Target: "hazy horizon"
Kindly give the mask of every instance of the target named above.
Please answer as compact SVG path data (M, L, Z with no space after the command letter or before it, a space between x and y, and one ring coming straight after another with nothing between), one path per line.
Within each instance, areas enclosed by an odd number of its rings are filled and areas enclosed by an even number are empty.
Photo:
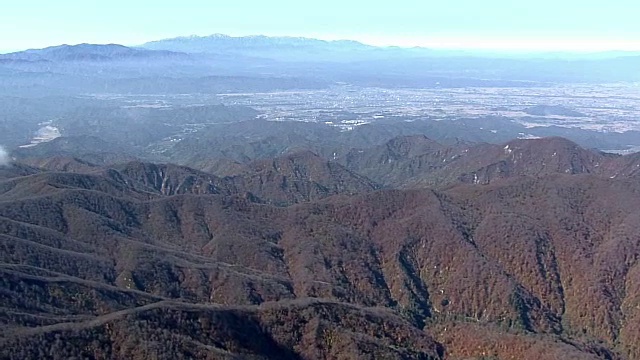
M441 49L531 52L575 52L640 51L640 25L635 18L640 5L627 0L610 1L606 4L587 4L574 0L559 2L548 0L541 0L534 3L517 4L504 0L492 0L480 3L468 0L451 1L445 4L416 4L411 1L400 0L393 3L373 6L363 1L341 2L334 0L303 6L294 2L282 0L265 3L253 0L222 4L213 4L198 0L186 1L176 7L145 0L134 3L118 0L88 4L75 0L62 0L54 3L38 0L27 0L5 6L0 16L0 32L14 35L0 40L0 53L65 44L92 43L98 44L115 43L131 46L155 40L192 35L205 36L219 33L234 36L256 35L306 37L327 40L347 39L377 46L423 47Z
M577 54L591 54L614 52L626 52L633 53L640 52L640 44L619 42L606 42L598 43L574 41L568 44L560 40L546 42L541 40L531 39L514 39L510 40L469 38L461 39L450 38L444 39L429 39L401 38L395 39L382 37L372 38L351 38L327 36L299 35L272 35L259 33L242 35L232 34L214 33L210 34L198 34L180 35L164 38L150 39L142 42L132 43L113 41L87 41L55 43L16 49L0 49L0 54L5 54L43 48L67 45L93 44L98 45L116 44L131 47L141 46L149 42L175 38L204 37L222 35L234 38L262 36L278 38L305 38L329 41L355 41L367 45L378 47L422 48L438 50L463 51L482 53L507 54L535 54L554 53Z

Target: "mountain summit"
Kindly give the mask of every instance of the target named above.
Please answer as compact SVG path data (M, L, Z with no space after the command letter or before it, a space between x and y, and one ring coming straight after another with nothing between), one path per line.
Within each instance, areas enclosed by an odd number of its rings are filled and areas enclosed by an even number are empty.
M334 59L341 54L351 56L381 50L373 46L350 40L340 40L330 41L301 37L271 37L263 35L236 37L220 34L215 34L208 36L197 36L179 37L149 42L140 46L143 48L153 50L164 50L191 53L230 54L259 57L282 60L308 59L311 55L315 56L320 60Z
M218 52L230 50L233 51L256 50L271 50L277 48L285 49L298 48L334 50L367 50L375 48L353 40L334 40L330 41L303 37L273 37L262 35L235 37L222 34L214 34L209 36L190 36L165 39L149 42L142 45L143 48L155 50L169 50L185 52Z

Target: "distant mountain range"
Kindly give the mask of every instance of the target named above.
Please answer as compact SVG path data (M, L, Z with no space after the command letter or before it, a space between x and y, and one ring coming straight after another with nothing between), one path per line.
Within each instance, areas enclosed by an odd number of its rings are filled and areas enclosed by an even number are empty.
M302 37L281 37L255 36L235 37L219 34L208 36L196 36L180 37L149 42L141 45L141 48L153 50L168 50L189 53L212 54L231 54L272 59L284 61L349 61L398 56L417 55L446 55L450 52L438 52L427 49L421 49L417 52L409 49L393 48L382 48L364 44L356 41L344 40L328 41Z
M288 89L306 89L338 83L347 83L360 86L391 88L398 87L525 87L537 84L562 83L599 83L640 81L640 56L620 56L628 53L594 54L569 60L555 55L545 54L519 58L508 55L476 52L439 50L421 48L377 47L350 40L329 41L297 37L274 37L260 36L234 37L223 35L193 36L153 41L133 48L115 44L99 45L92 44L64 45L0 55L0 72L5 86L0 86L0 94L37 94L38 92L81 93L112 92L136 93L143 92L179 93L210 92L211 86L194 86L190 79L201 78L205 83L212 76L241 76L243 83L249 78L271 81L279 85L269 87L277 90ZM216 82L215 89L237 89L235 78L231 84ZM264 90L264 86L241 86L241 91ZM187 78L189 83L173 84Z
M128 47L116 44L85 44L74 45L62 45L49 47L41 49L32 49L8 54L0 55L0 60L11 61L49 61L53 62L76 61L105 61L124 60L141 59L145 60L156 59L164 59L171 58L185 60L191 57L187 54L163 50L151 50Z
M260 35L255 36L235 37L222 34L215 34L208 36L190 36L165 39L145 43L141 47L154 50L163 50L172 47L177 51L188 52L209 52L213 49L227 49L233 51L249 49L271 49L275 47L284 48L317 48L355 50L368 50L375 49L376 47L350 40L344 40L328 41L311 38L301 37L271 37Z
M323 40L314 38L282 36L278 37L260 35L236 37L222 34L215 34L207 36L184 36L157 40L130 47L117 44L82 44L53 46L41 49L32 49L4 54L0 54L0 64L9 60L20 61L62 61L113 60L159 58L188 58L190 54L214 54L219 55L228 54L263 57L284 60L296 60L307 55L315 55L317 60L345 60L337 54L347 55L347 59L357 59L360 54L364 59L398 57L469 57L510 59L571 60L605 60L640 56L640 52L616 51L585 53L555 52L514 53L484 50L433 49L424 47L375 46L352 40Z
M532 58L553 60L554 59L577 60L603 60L622 57L640 56L640 52L626 51L611 51L587 53L555 52L514 52L494 50L466 49L436 49L425 47L374 46L353 40L325 40L304 37L278 36L274 37L261 35L245 36L231 36L223 34L214 34L207 36L184 36L153 41L140 45L140 47L153 50L169 50L190 53L215 53L222 52L245 53L256 53L269 52L277 50L286 52L295 51L312 51L318 53L323 51L338 52L362 52L378 56L392 56L401 55L405 56L466 57L502 58L519 59Z

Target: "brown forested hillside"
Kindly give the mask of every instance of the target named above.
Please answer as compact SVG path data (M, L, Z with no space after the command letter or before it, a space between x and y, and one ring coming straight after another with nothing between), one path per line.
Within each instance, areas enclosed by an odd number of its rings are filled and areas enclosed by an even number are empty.
M5 170L0 185L0 303L0 353L2 358L83 358L338 359L635 359L640 357L640 268L637 261L640 255L640 186L633 172L633 158L604 155L584 150L558 139L508 143L516 156L505 154L505 144L495 150L496 157L508 163L510 171L484 182L457 181L437 190L426 188L375 190L373 183L347 169L307 153L252 164L242 178L222 178L178 166L134 163L81 173L48 171L25 167ZM414 137L408 144L394 144L398 159L442 148ZM543 159L545 166L517 165L533 156ZM417 144L420 151L406 150Z

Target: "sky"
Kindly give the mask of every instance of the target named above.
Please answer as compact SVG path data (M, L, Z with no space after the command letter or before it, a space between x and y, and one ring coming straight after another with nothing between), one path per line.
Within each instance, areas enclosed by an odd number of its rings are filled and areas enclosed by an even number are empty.
M526 51L590 51L625 50L640 51L640 0L420 0L367 1L332 0L312 1L270 0L185 0L179 1L157 0L0 0L0 53L63 44L92 43L117 43L127 45L138 45L148 41L179 36L221 34L236 36L254 35L315 37L328 40L351 39L374 45L420 46L436 48Z

